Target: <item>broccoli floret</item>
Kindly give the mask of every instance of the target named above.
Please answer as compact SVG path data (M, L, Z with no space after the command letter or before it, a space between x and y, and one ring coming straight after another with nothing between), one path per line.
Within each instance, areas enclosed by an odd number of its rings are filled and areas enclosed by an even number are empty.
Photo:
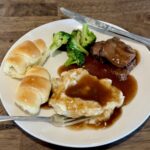
M95 42L96 38L95 34L91 31L89 29L87 24L84 24L82 28L82 30L81 34L82 32L81 37L81 46L85 48L87 48Z
M77 64L78 66L82 66L84 64L85 60L85 55L88 55L88 51L85 49L80 45L81 35L81 31L79 30L73 30L71 34L71 37L67 44L67 51L68 59L65 63L65 66L68 66L73 64Z
M69 40L71 35L65 32L61 31L58 32L53 35L53 41L51 45L50 46L50 50L56 50L62 46L63 45L67 44L68 40Z
M71 34L74 39L80 44L81 42L81 32L78 28L77 30L73 30Z
M89 54L88 51L81 46L79 42L78 44L78 41L76 39L76 37L75 39L72 35L71 37L67 44L67 49L75 51L78 51L83 53L87 55Z
M89 31L88 26L87 24L84 24L82 30L82 31L78 29L77 30L73 30L71 34L65 33L67 32L60 31L53 35L53 41L50 47L51 50L56 50L61 47L64 46L65 46L65 50L67 50L68 59L65 63L65 66L68 66L72 64L77 64L78 66L82 66L84 64L85 60L85 55L88 55L89 53L86 49L92 44L95 42L96 38L96 37L93 32Z
M82 52L74 50L68 50L67 52L68 58L64 65L67 66L74 64L78 64L76 65L81 66L84 64L85 60L85 56Z

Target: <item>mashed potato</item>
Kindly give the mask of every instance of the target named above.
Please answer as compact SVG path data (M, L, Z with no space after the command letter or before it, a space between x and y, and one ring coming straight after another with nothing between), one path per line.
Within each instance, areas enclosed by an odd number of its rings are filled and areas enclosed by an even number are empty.
M68 71L62 73L60 77L53 80L53 93L49 101L49 104L53 107L57 114L66 115L64 116L75 118L83 116L96 116L96 118L90 120L89 123L92 124L96 122L97 121L101 121L109 119L115 108L117 108L121 107L124 101L124 97L122 92L118 89L112 85L112 81L109 79L99 79L96 77L89 74L85 69L81 68L77 69L75 69ZM71 86L73 86L77 85L79 81L85 77L85 76L89 76L98 82L105 87L108 91L109 93L111 90L112 96L108 102L104 105L103 105L97 101L90 99L86 100L79 97L73 97L69 96L66 94L66 90ZM88 83L87 81L87 85L88 87Z

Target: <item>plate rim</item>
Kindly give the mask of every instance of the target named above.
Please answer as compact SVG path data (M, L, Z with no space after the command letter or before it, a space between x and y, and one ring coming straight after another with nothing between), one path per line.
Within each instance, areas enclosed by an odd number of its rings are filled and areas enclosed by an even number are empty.
M29 130L24 127L22 127L18 121L14 121L17 126L22 130L31 136L38 139L39 140L43 141L44 142L60 146L71 147L78 148L95 147L100 146L104 146L110 144L111 144L120 140L128 136L134 132L135 131L139 129L148 119L150 115L150 111L149 114L147 117L145 117L143 122L136 127L136 129L133 129L125 135L122 136L114 139L115 140L109 141L107 143L99 145L98 143L94 143L89 145L76 145L70 144L72 145L60 143L52 140L48 141L39 137L38 137L32 133L31 134ZM13 43L13 45L9 48L4 57L1 63L0 68L1 69L2 69L2 65L4 62L4 61L10 50L18 41L29 33L42 27L43 26L53 23L56 23L62 21L76 21L73 19L60 19L62 20L58 20L46 23L47 24L43 24L37 27L32 29L23 35ZM1 92L0 93L1 102L3 106L3 107L7 113L9 115L10 115L7 109L6 108L4 103L2 99ZM124 30L124 29L116 25L114 25L110 23L105 22L105 23L110 24L116 27L117 28Z

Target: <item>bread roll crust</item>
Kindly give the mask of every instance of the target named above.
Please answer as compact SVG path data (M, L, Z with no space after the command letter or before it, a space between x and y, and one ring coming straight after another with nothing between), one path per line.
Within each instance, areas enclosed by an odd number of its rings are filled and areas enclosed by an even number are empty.
M28 63L24 57L20 55L14 55L11 57L9 57L5 63L4 71L8 73L9 75L10 73L12 77L16 77L17 76L18 78L22 78L22 76L26 71L26 70ZM15 73L18 72L18 74Z
M37 76L45 78L48 80L50 80L50 75L46 69L42 69L44 68L40 66L36 66L31 69L27 71L26 76Z
M30 114L35 114L39 112L40 106L41 101L39 96L37 95L35 91L31 90L28 88L22 87L24 88L18 88L17 91L16 100L15 102L21 109Z
M48 80L40 76L29 76L25 77L22 81L20 85L22 87L26 87L30 89L30 90L34 90L40 94L41 98L42 104L46 102L45 101L48 99L49 93L50 92L48 92L50 88L50 84Z
M37 114L40 110L40 105L41 105L48 101L49 96L51 89L51 85L50 76L48 72L45 68L38 66L34 66L34 67L30 69L27 73L27 75L20 83L16 91L16 99L15 103L25 111L29 112L31 114Z
M25 56L25 57L36 58L40 57L41 55L39 48L31 41L27 40L28 41L24 41L22 44L18 45L12 52L12 56L14 54L19 54Z
M45 52L47 48L45 42L41 39L38 39L34 40L34 43L39 49L42 54L45 53Z
M4 72L14 78L23 78L28 69L32 67L32 66L39 65L43 65L43 64L46 60L48 57L50 52L49 51L47 48L45 43L44 40L40 39L36 39L38 40L31 41L29 40L25 41L16 47L11 51L9 55L6 59L4 65Z

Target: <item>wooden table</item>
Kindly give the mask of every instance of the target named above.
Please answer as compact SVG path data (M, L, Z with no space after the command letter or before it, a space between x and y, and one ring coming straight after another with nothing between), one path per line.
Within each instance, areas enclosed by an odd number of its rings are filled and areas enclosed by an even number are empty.
M14 42L28 31L36 27L49 22L60 19L65 18L59 11L59 7L63 6L85 15L107 21L120 26L130 31L150 38L150 0L108 0L110 1L102 0L58 0L60 1L52 0L0 0L0 63L3 59L3 58L8 50ZM3 150L43 150L62 149L62 147L54 146L55 145L45 143L38 140L25 133L12 122L6 122L4 123L0 123L0 149ZM150 119L142 127L142 128L133 134L129 137L115 144L105 147L101 147L101 149L124 150L130 149L135 150L150 150ZM6 114L6 113L1 103L0 106L0 115Z

